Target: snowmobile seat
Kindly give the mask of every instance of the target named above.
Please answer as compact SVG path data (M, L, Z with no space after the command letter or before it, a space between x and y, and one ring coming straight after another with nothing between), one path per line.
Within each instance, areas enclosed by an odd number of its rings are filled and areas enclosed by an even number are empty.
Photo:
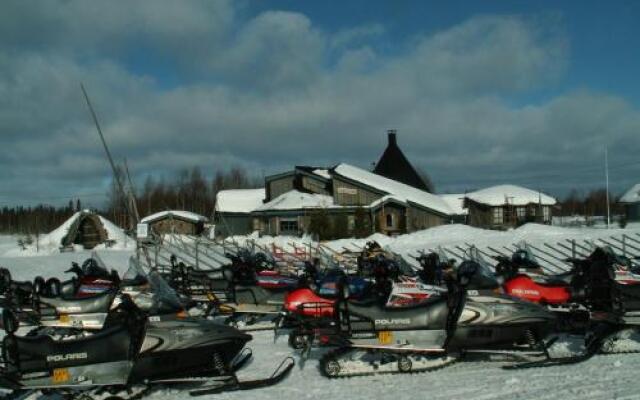
M378 299L374 296L373 295L369 295L361 298L350 298L347 300L350 306L353 305L353 306L364 307L370 307L378 303Z
M41 297L40 299L41 303L48 305L56 309L57 313L70 314L103 313L108 311L112 303L116 293L114 290L110 290L95 295L82 298L74 299L50 298Z
M449 312L446 298L440 298L430 303L423 303L416 307L396 308L388 308L375 305L368 307L357 306L350 303L348 309L350 314L364 319L374 323L375 330L384 330L393 329L402 330L425 329L444 329Z
M551 285L555 286L559 285L562 286L566 286L570 285L573 277L573 271L568 272L555 275L545 275L540 278L537 277L533 279L536 282L545 285Z
M44 371L55 368L128 360L131 356L131 335L129 329L124 325L119 325L105 330L90 336L79 339L63 340L55 340L46 335L20 337L12 335L7 335L3 341L3 352L8 359L6 361L22 373Z

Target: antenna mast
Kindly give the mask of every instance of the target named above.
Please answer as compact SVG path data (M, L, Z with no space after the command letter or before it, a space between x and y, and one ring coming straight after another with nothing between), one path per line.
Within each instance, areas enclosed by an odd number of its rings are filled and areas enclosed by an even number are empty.
M606 145L605 147L605 168L606 190L606 199L607 221L607 229L609 229L610 225L610 211L609 190L609 181L608 160L608 150Z
M91 103L83 84L81 82L80 86L90 112L107 156L109 162L112 169L113 175L119 190L123 197L125 207L130 217L137 223L139 220L139 216L136 210L132 210L130 202L131 193L127 193L124 188L124 186L107 145L94 109Z

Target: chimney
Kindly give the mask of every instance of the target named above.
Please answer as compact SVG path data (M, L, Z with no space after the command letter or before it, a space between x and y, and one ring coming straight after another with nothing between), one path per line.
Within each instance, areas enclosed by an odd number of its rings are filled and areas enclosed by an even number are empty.
M397 145L396 136L396 130L394 129L390 129L387 131L388 135L388 145L391 146L395 146Z

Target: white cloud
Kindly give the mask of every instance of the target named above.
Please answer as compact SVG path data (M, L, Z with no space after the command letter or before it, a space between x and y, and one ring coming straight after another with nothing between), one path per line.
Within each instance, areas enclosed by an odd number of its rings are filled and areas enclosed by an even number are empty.
M294 164L318 164L345 161L365 166L377 159L385 144L385 129L398 128L400 144L419 167L427 167L437 184L459 187L474 186L497 171L514 176L563 168L571 180L571 167L599 157L598 147L608 143L622 161L635 157L639 149L634 136L640 128L640 112L617 96L589 91L571 91L535 104L513 105L511 98L551 87L561 79L569 61L568 41L556 21L508 16L478 16L429 36L420 36L397 45L405 51L390 57L376 53L375 41L387 33L382 25L367 25L337 32L321 31L306 15L271 10L242 21L228 2L135 2L128 10L121 3L51 2L32 13L21 2L9 3L0 21L0 144L5 148L0 158L0 180L12 185L19 178L58 194L103 190L108 168L79 88L80 80L86 84L116 158L128 157L131 169L139 174L170 174L179 167L243 164L257 171L273 172ZM151 49L174 60L182 78L169 88L162 87L161 77L150 62L149 70L131 70L127 62L128 52ZM16 186L14 198L18 201L26 195Z

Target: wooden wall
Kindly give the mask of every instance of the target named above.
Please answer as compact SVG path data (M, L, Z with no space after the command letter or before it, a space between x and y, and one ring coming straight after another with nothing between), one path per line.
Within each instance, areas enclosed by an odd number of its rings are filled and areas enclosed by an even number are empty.
M335 204L352 206L367 205L382 197L381 195L364 189L342 180L337 177L333 177L333 193Z

